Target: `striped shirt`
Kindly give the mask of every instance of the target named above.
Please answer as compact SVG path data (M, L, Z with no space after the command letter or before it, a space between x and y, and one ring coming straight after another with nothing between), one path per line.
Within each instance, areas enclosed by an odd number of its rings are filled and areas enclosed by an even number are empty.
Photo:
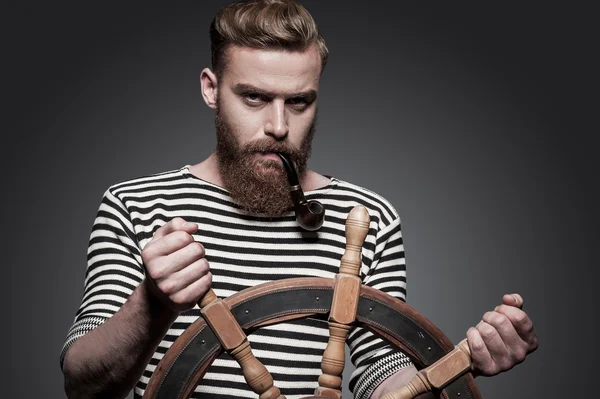
M198 224L200 229L194 234L195 240L203 244L213 277L212 288L218 297L224 298L250 287L273 280L296 277L334 277L345 249L345 219L352 208L359 204L364 205L370 213L370 229L363 246L361 276L363 283L405 300L406 273L399 217L395 209L382 197L361 187L333 178L327 186L305 193L306 198L319 200L326 208L325 222L319 231L306 233L298 226L293 211L277 218L248 215L234 203L226 190L196 177L185 167L180 169L127 181L110 187L104 194L92 229L89 245L83 298L61 353L61 367L67 349L81 336L103 323L119 309L144 278L144 269L140 253L159 227L177 216ZM248 336L253 352L272 374L276 385L288 399L305 397L313 394L320 374L321 357L329 336L326 320L308 318L260 328ZM382 379L410 363L409 359L366 330L356 327L351 330L347 341L355 368L349 385L355 396L367 398ZM247 387L238 364L225 352L211 365L192 398L254 398L258 396ZM169 329L135 387L134 398L141 397L159 361L177 337L200 316L198 306L180 315Z

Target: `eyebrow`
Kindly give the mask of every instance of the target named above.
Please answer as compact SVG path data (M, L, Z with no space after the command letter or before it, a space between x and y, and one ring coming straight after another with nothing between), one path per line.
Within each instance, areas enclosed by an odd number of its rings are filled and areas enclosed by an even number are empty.
M256 87L250 84L243 83L235 84L232 90L238 95L242 95L250 93L254 93L269 98L274 98L278 96L278 94L273 92L267 91ZM312 90L285 95L286 98L303 98L309 100L314 100L317 96L317 90Z

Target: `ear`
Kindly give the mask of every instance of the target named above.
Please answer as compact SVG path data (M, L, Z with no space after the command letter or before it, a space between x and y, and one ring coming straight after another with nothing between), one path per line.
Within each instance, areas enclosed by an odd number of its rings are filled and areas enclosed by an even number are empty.
M216 75L208 68L205 68L201 73L200 77L201 91L204 100L207 105L212 109L216 109L217 106L218 84Z

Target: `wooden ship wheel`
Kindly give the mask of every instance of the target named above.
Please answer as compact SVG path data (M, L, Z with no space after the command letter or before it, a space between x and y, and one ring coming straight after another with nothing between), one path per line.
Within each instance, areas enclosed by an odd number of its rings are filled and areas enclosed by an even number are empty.
M266 368L253 355L246 335L259 327L305 317L328 315L330 337L322 358L322 373L318 380L319 384L314 395L306 398L341 398L341 376L344 366L344 345L351 326L357 325L370 330L404 352L419 370L411 382L397 391L386 394L382 399L411 399L424 392L433 392L437 397L447 399L481 399L471 371L470 353L466 339L454 346L446 336L427 319L402 301L378 290L361 284L359 276L362 246L368 232L370 219L366 208L357 205L350 213L346 221L346 247L340 263L339 273L333 278L293 278L269 282L246 289L225 299L219 299L211 289L199 302L202 317L185 330L169 349L158 365L144 393L143 399L188 399L213 361L224 351L229 352L239 363L247 383L261 399L284 399Z

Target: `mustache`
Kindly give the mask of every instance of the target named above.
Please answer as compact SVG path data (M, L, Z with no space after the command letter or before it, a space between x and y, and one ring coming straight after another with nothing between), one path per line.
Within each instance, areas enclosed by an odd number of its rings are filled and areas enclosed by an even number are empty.
M277 153L277 152L286 154L287 155L294 160L299 159L301 155L301 151L288 142L275 142L271 139L259 139L248 143L243 146L240 150L241 154L248 154L260 152L261 153L270 152Z

